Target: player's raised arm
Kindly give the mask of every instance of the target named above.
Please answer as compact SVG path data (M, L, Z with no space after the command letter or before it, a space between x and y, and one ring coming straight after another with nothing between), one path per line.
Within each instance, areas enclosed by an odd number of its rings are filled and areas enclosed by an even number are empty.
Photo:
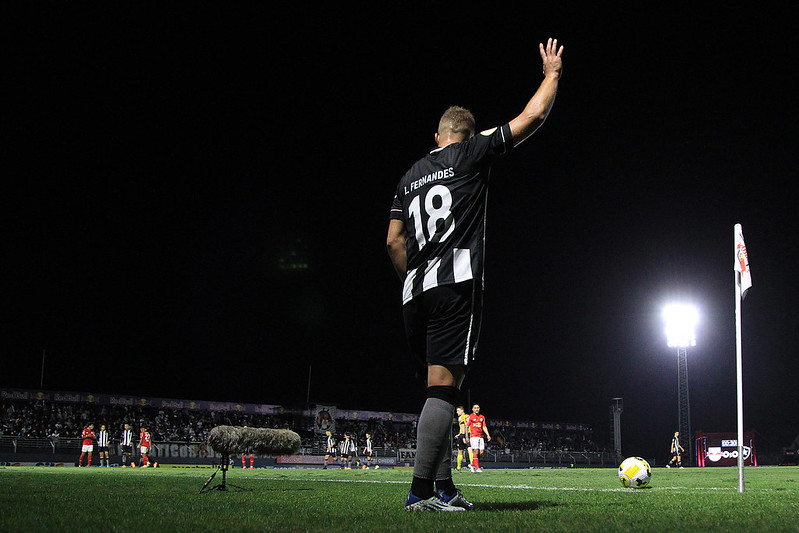
M562 71L562 60L563 46L558 47L557 39L549 38L546 45L539 43L539 49L543 64L544 79L536 92L526 106L522 113L509 123L515 147L534 133L543 123L547 117L553 105Z

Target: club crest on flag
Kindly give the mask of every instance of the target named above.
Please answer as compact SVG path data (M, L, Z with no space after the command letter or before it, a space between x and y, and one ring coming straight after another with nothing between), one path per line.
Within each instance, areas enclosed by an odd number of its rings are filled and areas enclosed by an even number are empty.
M740 224L735 224L735 260L734 269L740 273L740 286L742 298L746 292L752 285L751 274L749 264L748 255L742 232L742 228Z
M749 272L748 256L746 248L742 240L737 246L736 255L737 253L738 264L736 270L742 273Z

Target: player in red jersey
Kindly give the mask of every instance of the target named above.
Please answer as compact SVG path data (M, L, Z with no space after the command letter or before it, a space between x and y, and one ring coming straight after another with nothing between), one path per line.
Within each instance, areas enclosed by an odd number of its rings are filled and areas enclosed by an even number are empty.
M88 455L87 466L91 466L92 460L92 454L95 436L94 428L94 424L90 424L82 431L81 438L83 439L81 456L79 458L78 467L81 467L84 457Z
M480 408L479 404L474 404L471 413L466 421L470 432L470 446L474 452L474 457L469 469L473 472L482 472L479 463L479 458L483 455L485 447L485 440L491 441L490 434L487 427L485 416L480 414Z
M254 469L254 454L245 454L247 453L243 454L241 459L242 461L242 468L245 469L247 468L246 463L246 459L249 455L249 459L250 463L249 469Z
M149 467L149 459L148 455L151 445L151 436L146 427L142 426L140 433L140 449L141 455L140 466L145 467Z

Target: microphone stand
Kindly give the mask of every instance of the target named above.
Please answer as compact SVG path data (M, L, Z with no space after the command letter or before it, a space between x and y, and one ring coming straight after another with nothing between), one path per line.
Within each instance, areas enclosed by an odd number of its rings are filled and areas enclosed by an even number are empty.
M200 491L200 493L203 493L219 471L222 471L222 483L214 486L207 490L211 491L214 490L227 491L226 473L230 465L229 453L223 453L220 464L217 469L207 480ZM230 484L230 487L239 491L246 491L253 490Z

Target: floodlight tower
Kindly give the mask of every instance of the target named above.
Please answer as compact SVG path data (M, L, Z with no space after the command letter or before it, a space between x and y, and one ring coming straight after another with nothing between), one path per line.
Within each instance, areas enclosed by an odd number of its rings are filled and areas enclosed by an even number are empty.
M685 450L682 454L684 463L690 465L692 458L692 437L690 419L690 408L687 363L687 347L696 346L695 327L698 321L698 312L695 307L687 305L669 305L664 310L663 314L666 325L667 346L677 349L678 377L678 429L681 437L680 442Z
M623 398L612 398L611 403L611 412L613 419L613 433L614 451L618 461L622 454L621 447L621 415L623 411Z

